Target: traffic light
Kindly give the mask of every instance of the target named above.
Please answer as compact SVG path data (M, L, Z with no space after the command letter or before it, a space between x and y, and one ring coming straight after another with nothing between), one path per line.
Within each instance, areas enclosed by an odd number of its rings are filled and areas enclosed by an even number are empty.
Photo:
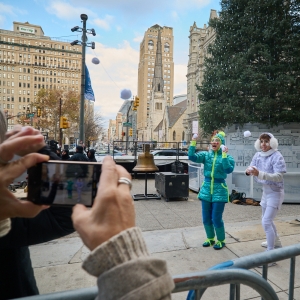
M139 105L139 97L137 96L135 96L135 99L136 107L140 106Z
M132 109L133 111L137 111L137 107L136 102L135 100L133 103L133 108Z
M67 117L61 116L60 119L60 127L61 129L65 129L70 127L70 125L67 119Z
M132 136L133 134L133 129L131 127L129 130L129 136Z

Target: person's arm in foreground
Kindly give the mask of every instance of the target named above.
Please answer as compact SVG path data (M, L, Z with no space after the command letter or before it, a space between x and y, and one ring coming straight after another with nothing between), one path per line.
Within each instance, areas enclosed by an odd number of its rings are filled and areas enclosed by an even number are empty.
M174 283L172 278L167 269L166 262L163 260L150 257L140 229L135 226L135 213L134 204L130 192L129 185L117 182L121 177L132 178L129 174L123 167L116 165L111 157L107 155L103 162L101 176L97 195L92 209L87 209L84 205L78 204L74 207L72 216L75 228L86 246L92 251L83 264L83 268L90 274L98 277L98 286L99 290L97 299L119 299L123 297L127 299L171 299L170 294L174 287Z
M16 161L10 162L16 152L25 151L29 147L26 145L40 144L43 140L43 135L33 135L31 136L22 136L7 140L0 144L0 218L0 236L6 235L10 228L10 222L9 218L20 217L26 217L31 218L37 215L39 212L48 207L49 206L42 206L36 205L31 202L17 199L7 188L12 181L23 173L30 167L40 162L48 160L48 156L35 153L28 154Z

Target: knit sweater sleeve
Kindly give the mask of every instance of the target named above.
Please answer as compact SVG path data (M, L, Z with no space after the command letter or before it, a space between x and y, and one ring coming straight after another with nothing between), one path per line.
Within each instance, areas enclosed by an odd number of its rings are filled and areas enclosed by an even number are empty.
M10 231L11 227L11 221L8 217L7 219L1 220L0 223L0 237L3 237L4 236Z
M92 251L83 264L83 268L90 274L98 277L97 283L99 292L97 299L106 299L110 300L117 299L162 299L166 300L171 298L170 294L174 287L174 283L172 277L168 271L167 266L165 261L160 259L150 257L140 229L136 227L126 230L115 236Z

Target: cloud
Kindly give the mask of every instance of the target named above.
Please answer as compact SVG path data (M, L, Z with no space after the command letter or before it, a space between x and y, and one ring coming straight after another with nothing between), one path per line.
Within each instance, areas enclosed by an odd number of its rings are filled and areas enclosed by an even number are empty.
M107 15L106 15L104 19L102 19L98 18L93 20L92 22L96 25L102 29L106 30L110 30L110 25L113 21L114 20L113 16Z
M136 33L135 36L136 37L132 40L137 43L141 43L144 37L144 35L142 34Z
M174 95L185 94L187 93L187 80L186 76L187 72L187 66L182 64L175 64L174 67Z
M25 10L22 10L16 7L10 5L6 5L6 4L0 2L0 25L3 29L6 18L6 15L9 15L15 17L18 15L16 14L21 14L23 15L27 13Z
M129 42L125 41L116 48L108 47L100 43L96 43L96 50L89 50L86 56L86 61L90 74L93 88L96 100L95 101L95 109L100 112L108 125L108 119L115 119L118 111L123 103L123 101L120 97L121 90L125 88L131 90L134 96L137 92L137 79L139 56L139 52L132 48ZM91 63L92 57L97 57L100 61L100 65L95 65Z
M172 10L171 15L174 20L177 20L178 18L178 13L175 11L173 11Z
M96 17L95 13L92 11L86 8L78 6L74 6L68 3L64 2L54 1L55 2L51 2L50 7L49 5L46 9L48 13L53 14L59 19L68 20L78 19L79 18L81 14L85 13L89 16Z

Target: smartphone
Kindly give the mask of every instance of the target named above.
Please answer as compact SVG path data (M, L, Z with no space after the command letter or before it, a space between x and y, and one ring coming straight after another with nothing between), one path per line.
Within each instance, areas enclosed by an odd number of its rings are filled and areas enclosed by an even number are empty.
M73 206L80 203L88 207L92 206L96 195L101 171L101 164L97 162L65 161L54 160L50 160L47 162L40 163L35 166L28 169L28 193L27 200L31 201L36 204L42 204L60 206Z

